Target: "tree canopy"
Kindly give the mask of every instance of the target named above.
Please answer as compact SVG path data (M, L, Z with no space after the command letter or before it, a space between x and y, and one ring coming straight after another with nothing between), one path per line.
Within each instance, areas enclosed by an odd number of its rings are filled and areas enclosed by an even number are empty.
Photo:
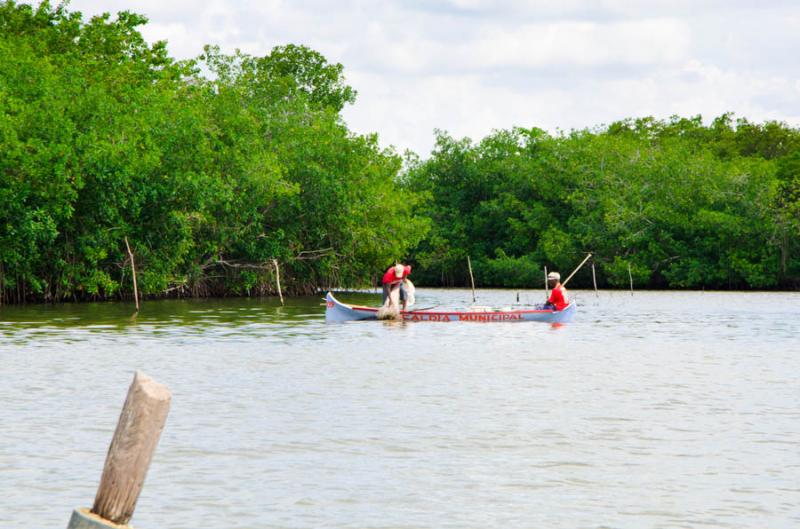
M381 147L376 134L358 135L349 130L340 113L356 100L356 91L346 83L343 66L302 45L280 45L261 58L208 45L196 60L178 61L169 56L165 42L147 43L138 30L148 19L131 11L92 17L44 2L35 7L9 0L0 3L0 301L112 299L131 294L126 238L135 254L141 291L149 296L259 295L273 293L273 259L280 263L283 283L296 294L328 287L367 286L397 259L411 259L417 283L433 285L466 285L465 257L471 257L480 286L535 287L542 284L542 267L570 270L586 252L594 253L601 285L624 286L630 270L639 286L679 288L797 288L800 279L800 131L780 122L755 123L726 113L705 125L700 116L628 119L607 126L554 135L536 127L499 130L477 142L437 132L435 149L425 160ZM576 276L575 285L589 285L587 274Z
M415 189L425 189L429 197L421 211L432 218L432 230L415 251L425 282L463 285L466 281L463 260L471 254L479 285L523 287L542 282L542 266L570 271L589 252L593 253L601 284L620 287L629 283L628 269L639 286L662 288L793 288L800 278L800 214L798 198L800 167L800 131L778 122L757 124L725 114L704 127L701 117L623 120L605 127L553 136L537 128L498 131L477 143L440 133L432 157L413 166L409 175ZM592 278L587 270L574 283L590 287Z
M264 57L225 55L212 46L196 61L178 62L168 56L165 42L146 43L137 29L148 19L128 12L90 18L42 2L37 8L8 1L0 4L0 289L7 300L104 299L130 290L125 239L130 240L140 271L139 286L145 294L207 295L269 293L273 285L271 259L278 259L289 291L311 291L321 286L368 283L377 269L413 248L425 235L427 222L411 215L416 196L397 186L401 157L379 146L376 136L351 133L339 115L344 105L355 102L355 91L345 83L342 64L329 64L322 55L301 45L280 46Z

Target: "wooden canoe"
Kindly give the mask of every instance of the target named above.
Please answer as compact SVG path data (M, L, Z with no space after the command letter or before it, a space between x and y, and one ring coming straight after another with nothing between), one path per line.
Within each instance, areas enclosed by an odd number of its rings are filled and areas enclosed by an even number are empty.
M574 302L561 311L534 308L530 309L496 310L410 310L401 312L401 319L407 321L444 322L479 322L483 323L508 322L530 322L563 323L571 321L577 309ZM329 291L326 297L326 322L341 322L365 320L377 320L377 315L378 308L355 305L348 305L337 300Z

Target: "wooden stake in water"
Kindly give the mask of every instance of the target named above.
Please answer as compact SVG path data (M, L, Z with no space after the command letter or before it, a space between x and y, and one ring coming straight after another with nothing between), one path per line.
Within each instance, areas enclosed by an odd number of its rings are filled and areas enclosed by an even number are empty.
M600 297L599 296L596 279L595 266L594 262L592 262L592 272L593 284L596 296L596 297Z
M133 515L152 457L166 421L171 399L171 392L167 387L137 371L128 392L107 456L101 480L91 512L116 524L127 524Z
M633 282L631 268L630 263L628 263L628 270L630 283L630 287L631 295L633 295Z
M544 282L546 295L546 299L549 299L548 277L548 271L546 266L544 266L544 277L545 281Z
M468 269L470 278L472 291L473 303L476 301L475 290L474 280L472 270L470 256L467 256L468 265Z
M284 300L283 298L280 284L279 267L277 259L272 259L275 270L276 278L276 282L279 296L281 305L283 306L284 304Z
M129 245L127 237L125 237L124 240L131 263L133 281L134 293L135 304L136 308L136 312L138 312L140 308L139 305L139 298L138 293L136 272L134 256Z

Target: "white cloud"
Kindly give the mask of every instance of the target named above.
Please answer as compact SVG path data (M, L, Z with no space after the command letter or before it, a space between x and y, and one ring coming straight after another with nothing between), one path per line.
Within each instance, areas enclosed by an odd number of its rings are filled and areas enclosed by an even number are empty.
M524 25L510 31L498 28L478 39L467 48L478 60L478 64L485 67L504 66L527 68L537 68L568 65L580 67L613 65L617 64L642 65L669 63L684 58L689 45L688 29L678 21L665 19L617 22L613 23L569 22Z
M142 32L150 40L167 39L171 53L179 58L196 57L205 43L218 44L227 53L238 47L249 54L264 55L275 45L291 42L309 45L324 54L331 62L343 62L348 80L359 92L358 101L343 114L354 131L378 132L383 142L426 155L432 146L434 127L478 139L495 129L516 126L539 126L550 130L589 127L627 117L703 114L707 119L730 110L754 120L781 119L800 126L800 76L794 51L800 47L800 7L795 2L779 0L757 4L740 0L630 2L625 0L566 0L557 3L543 0L388 0L384 2L303 0L295 1L216 0L208 2L139 0L72 0L70 8L89 14L127 9L146 14L152 21Z

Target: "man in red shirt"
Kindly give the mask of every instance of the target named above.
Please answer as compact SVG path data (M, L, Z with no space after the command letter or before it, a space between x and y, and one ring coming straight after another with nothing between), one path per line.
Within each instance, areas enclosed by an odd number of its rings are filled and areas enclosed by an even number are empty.
M550 272L547 277L551 292L550 296L544 308L550 308L557 311L561 311L568 306L570 302L566 289L560 284L560 274L557 272Z
M400 289L400 299L402 303L402 310L406 310L408 296L403 286L403 281L411 272L411 266L407 265L397 264L397 265L390 267L383 276L382 282L383 284L383 292L382 301L385 305L386 300L389 295L391 289L396 287Z

